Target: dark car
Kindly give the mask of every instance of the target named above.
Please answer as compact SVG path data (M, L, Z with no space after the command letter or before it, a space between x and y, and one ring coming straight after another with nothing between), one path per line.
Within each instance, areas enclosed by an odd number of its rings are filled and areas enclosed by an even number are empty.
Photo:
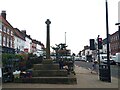
M116 65L116 62L114 60L110 60L110 65ZM103 63L106 64L107 64L107 60L104 60Z

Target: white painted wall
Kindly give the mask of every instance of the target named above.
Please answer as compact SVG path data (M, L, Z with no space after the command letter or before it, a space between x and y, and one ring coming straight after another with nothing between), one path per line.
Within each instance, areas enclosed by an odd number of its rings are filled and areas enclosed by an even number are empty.
M14 40L15 38L14 43L14 49L17 50L17 47L20 51L24 51L25 41L20 38L16 36L14 36Z
M31 53L31 46L32 40L27 37L25 37L25 41L26 39L24 49L28 48L26 49L28 49L28 53Z
M104 44L103 47L102 51L103 53L107 53L107 44Z
M36 49L38 50L36 51L41 50L42 50L40 45L37 44Z
M85 56L88 55L92 55L92 50L88 49L86 49L85 52Z

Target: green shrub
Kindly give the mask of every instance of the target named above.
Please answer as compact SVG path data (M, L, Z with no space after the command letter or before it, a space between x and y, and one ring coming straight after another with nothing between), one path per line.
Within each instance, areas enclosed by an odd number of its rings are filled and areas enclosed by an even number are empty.
M20 64L20 61L23 60L23 56L21 55L16 54L2 53L2 63L3 67L9 66L9 65L13 66L13 69L15 69L19 68ZM17 60L17 61L16 62L16 60Z

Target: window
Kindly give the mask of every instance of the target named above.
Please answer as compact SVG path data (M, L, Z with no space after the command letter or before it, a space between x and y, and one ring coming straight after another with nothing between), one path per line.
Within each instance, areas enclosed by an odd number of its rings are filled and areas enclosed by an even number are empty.
M111 42L115 41L113 40L114 38L112 36L111 41Z
M119 39L117 34L117 41Z
M116 35L116 42L118 40Z
M12 39L11 41L11 49L12 47Z
M10 37L9 42L9 47L12 47L12 39Z
M8 27L7 29L7 33L9 34L9 30L10 31Z
M6 42L5 37L5 36L3 36L3 46L5 46L5 42L6 44L5 40Z
M0 47L2 43L2 37L0 32Z
M120 41L119 43L119 49L120 47Z
M4 25L3 30L3 32L6 32L6 27Z
M13 31L11 29L11 36L13 36Z
M2 30L2 24L0 22L0 30Z
M7 37L7 47L9 47L9 37Z
M9 48L10 46L11 42L10 44L11 38L9 36Z
M10 44L11 49L12 47L12 43L13 45L12 39L11 37Z

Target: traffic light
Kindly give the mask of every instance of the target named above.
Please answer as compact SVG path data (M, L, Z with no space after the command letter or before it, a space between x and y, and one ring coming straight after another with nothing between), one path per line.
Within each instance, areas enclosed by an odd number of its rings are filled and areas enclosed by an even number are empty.
M98 38L98 49L102 49L103 45L102 44L102 38Z
M90 50L95 50L95 40L94 39L90 39Z

